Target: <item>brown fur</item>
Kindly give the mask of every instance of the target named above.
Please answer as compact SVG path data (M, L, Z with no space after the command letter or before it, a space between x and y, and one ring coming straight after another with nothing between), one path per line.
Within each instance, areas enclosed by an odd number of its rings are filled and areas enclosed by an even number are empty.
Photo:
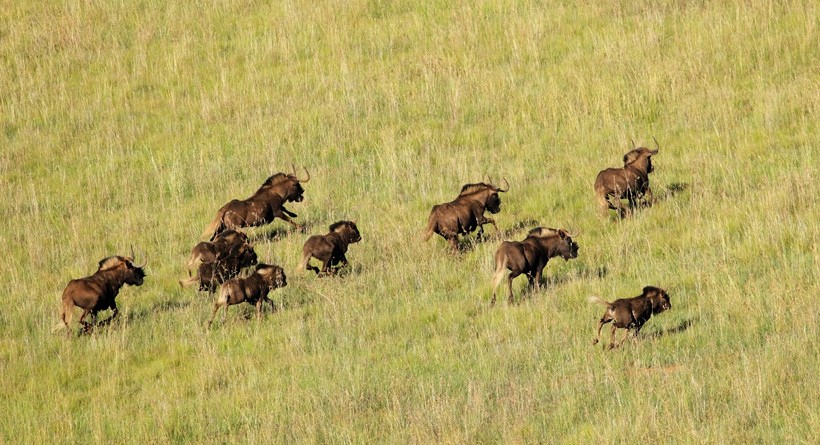
M598 343L603 325L612 322L611 338L608 346L609 350L615 347L615 334L617 328L626 329L626 334L620 343L625 340L632 329L634 338L652 315L660 313L671 308L671 304L668 293L663 289L652 286L645 286L641 295L632 298L618 299L610 303L598 297L589 297L589 301L603 305L607 307L598 324L596 337L593 341L593 345Z
M270 223L276 218L283 219L299 231L302 227L290 219L298 216L284 208L285 202L302 202L304 190L300 184L309 182L310 176L306 169L307 176L304 180L300 179L294 174L278 173L268 178L258 190L250 197L244 200L232 200L226 204L217 212L216 216L203 233L203 237L213 240L215 235L225 230L264 225Z
M651 205L652 195L648 175L653 172L654 168L651 161L651 157L659 152L659 148L654 150L643 147L632 150L624 155L624 168L610 168L603 170L597 175L594 187L599 210L604 215L608 209L615 209L621 218L625 217L627 212L620 200L626 198L629 203L629 213L633 212L637 206L640 199Z
M248 244L240 244L234 246L230 252L225 256L216 259L212 262L204 262L199 265L197 273L194 277L178 281L182 287L187 287L199 282L199 290L202 291L214 292L219 285L227 280L237 276L243 268L251 266L257 263L257 256L252 246Z
M235 278L227 281L222 284L219 295L215 303L211 319L208 323L210 327L220 307L225 306L223 322L226 320L229 306L246 302L256 305L257 317L261 319L261 310L263 302L269 302L271 310L275 310L274 304L268 297L268 293L272 290L287 286L286 276L282 268L276 265L258 264L254 273L246 278Z
M303 256L297 270L302 270L306 269L315 271L318 274L332 274L335 267L340 264L340 268L348 263L345 255L350 244L359 242L362 238L360 233L355 223L351 221L340 221L333 224L329 227L329 233L325 235L313 235L306 241L303 247ZM310 258L316 258L323 263L321 269L309 265Z
M200 264L206 262L215 262L217 259L226 257L237 245L247 244L248 240L247 235L242 232L229 229L216 234L212 242L203 241L194 246L187 264L187 270L190 277L191 271Z
M456 199L450 202L436 205L432 207L424 237L425 242L434 233L438 234L448 241L453 252L458 251L458 235L462 234L466 235L478 229L479 235L483 234L483 224L493 224L498 234L498 228L494 220L484 216L485 210L493 214L499 213L501 204L499 193L509 191L509 183L505 190L491 184L481 183L464 185L461 192Z
M65 326L70 329L74 306L82 308L83 312L79 321L86 331L90 330L91 325L85 321L85 317L90 313L94 322L96 322L97 312L111 308L112 314L106 323L114 319L118 314L118 310L115 300L121 287L126 284L138 286L142 285L146 274L142 266L134 266L132 257L120 256L113 256L101 260L97 271L92 276L71 280L63 291L61 318Z
M512 280L523 273L527 276L530 288L540 288L542 273L550 258L559 256L567 260L577 257L578 249L578 244L573 241L570 234L565 230L539 227L531 230L523 241L505 241L500 245L495 254L495 272L493 276L493 293L491 304L495 304L497 287L506 271L510 270L507 278L509 302L513 302Z

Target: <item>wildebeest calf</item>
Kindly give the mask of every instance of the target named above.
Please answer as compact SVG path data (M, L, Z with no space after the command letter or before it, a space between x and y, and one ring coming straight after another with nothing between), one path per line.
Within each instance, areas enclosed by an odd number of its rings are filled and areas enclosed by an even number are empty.
M300 270L308 269L314 271L318 274L325 274L332 273L332 268L339 264L343 266L347 264L346 254L349 244L359 242L362 238L358 229L355 223L351 221L340 221L333 224L329 227L329 233L325 235L313 235L306 241L303 247L303 256L298 268ZM323 263L321 269L309 265L310 260L313 256Z
M263 302L268 302L273 310L274 306L272 301L267 296L270 291L287 285L286 275L281 267L274 265L258 264L254 273L246 278L235 278L227 281L222 284L218 298L215 303L212 317L207 326L211 325L220 307L225 306L223 321L227 318L228 306L246 302L256 305L257 317L261 317L261 309Z
M510 271L508 278L508 301L513 302L512 282L514 278L522 274L526 274L528 278L530 287L539 287L543 270L551 257L561 256L566 260L577 257L578 249L578 244L571 239L573 235L565 230L539 227L531 230L523 241L505 241L500 245L495 254L495 272L493 278L493 294L491 304L496 302L496 290L506 270Z
M90 313L93 321L96 321L97 312L111 308L112 314L106 322L113 320L118 314L115 298L124 284L138 286L142 285L146 274L143 268L145 264L138 266L133 264L133 253L131 257L121 256L113 256L101 260L97 271L89 277L71 280L66 287L62 295L62 304L61 319L68 329L72 319L74 306L82 308L83 312L79 320L86 331L90 330L90 325L85 321L85 317Z
M609 346L610 350L615 347L615 333L617 328L625 329L626 333L621 343L629 336L629 330L633 330L633 336L636 336L643 326L653 314L657 314L672 308L668 293L663 289L652 286L645 286L641 295L632 298L618 299L610 303L598 297L593 296L589 297L589 301L603 305L607 307L598 324L596 337L593 341L593 345L598 343L603 325L612 322L611 337Z

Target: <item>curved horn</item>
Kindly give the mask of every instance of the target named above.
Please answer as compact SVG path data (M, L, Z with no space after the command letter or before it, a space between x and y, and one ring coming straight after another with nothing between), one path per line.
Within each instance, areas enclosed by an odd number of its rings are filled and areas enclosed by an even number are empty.
M655 153L659 152L659 146L658 142L654 136L653 135L653 139L656 145L656 148Z
M580 236L581 232L579 229L575 228L570 231L571 230L566 230L568 236L572 238L574 238Z
M143 268L147 265L147 259L145 259L143 263L140 265L136 265L133 267L142 269ZM135 259L136 257L134 255L133 244L131 248L132 256L132 262L136 260ZM144 252L141 251L141 256L145 257Z
M300 183L305 183L309 182L310 178L310 174L306 167L303 167L303 170L304 168L306 174L306 178L304 179L299 178L297 177ZM294 173L295 175L295 171L294 169Z
M633 139L631 137L630 139L631 146L630 150L633 150L637 148L635 144Z
M502 177L503 182L506 184L506 188L504 189L500 188L502 187L497 187L497 190L500 192L506 192L508 191L510 187L508 181L504 178Z

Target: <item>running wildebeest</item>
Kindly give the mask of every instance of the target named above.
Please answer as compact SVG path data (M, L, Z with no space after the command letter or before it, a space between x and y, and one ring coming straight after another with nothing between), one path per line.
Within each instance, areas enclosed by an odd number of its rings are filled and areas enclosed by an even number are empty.
M145 264L139 265L133 265L133 252L130 257L126 256L111 256L100 261L96 272L92 276L70 280L62 295L62 304L61 319L70 332L70 323L72 319L74 306L82 308L83 312L79 320L85 331L90 331L91 325L84 320L89 313L96 324L97 312L111 308L112 314L104 323L112 321L118 314L118 310L115 300L121 287L126 284L136 286L142 285L147 275L144 270Z
M219 209L214 219L205 230L201 236L213 240L216 234L228 229L234 229L264 225L270 223L276 218L281 218L298 230L302 230L301 226L290 219L298 215L284 208L285 202L302 202L304 190L301 184L307 183L310 179L310 173L305 169L307 176L303 179L296 177L295 166L293 174L278 173L270 176L252 196L244 200L232 200Z
M192 250L187 266L189 276L191 275L191 271L201 263L208 262L213 262L221 258L227 257L236 246L248 243L248 238L245 233L230 229L216 234L212 242L204 241L197 244Z
M306 241L303 247L303 256L297 270L302 270L306 269L314 271L318 274L332 274L336 265L341 263L341 267L348 263L347 259L345 255L350 244L359 242L362 238L358 229L355 223L351 221L340 221L333 224L329 227L329 233L325 235L313 235ZM309 265L310 259L314 257L323 263L321 269L314 266Z
M228 280L221 285L219 296L215 303L213 313L207 326L211 325L220 307L225 306L223 322L227 319L228 306L247 302L256 306L257 318L261 318L261 307L264 302L269 302L271 310L275 309L273 302L268 297L268 293L272 290L287 286L286 275L281 267L274 265L260 264L256 266L255 272L246 278L236 278Z
M657 149L653 150L643 147L635 149L624 155L624 168L610 168L603 170L597 175L594 187L596 197L601 214L606 214L607 210L612 209L616 210L621 218L626 217L626 211L620 200L625 198L628 200L630 212L634 211L638 204L639 199L646 199L651 203L651 190L648 175L653 172L654 168L651 161L651 157L659 152L659 145L654 137Z
M539 288L543 270L550 258L559 256L567 260L577 257L579 245L573 241L572 236L576 236L563 229L555 229L538 227L531 230L523 241L505 241L500 245L495 254L495 272L492 280L493 288L492 305L496 300L496 289L508 269L508 298L511 303L513 299L512 280L523 273L527 276L530 288Z
M190 278L178 281L182 287L188 287L198 282L200 283L199 290L202 291L214 292L218 286L227 280L237 276L243 268L257 264L257 256L252 245L246 244L239 244L234 246L227 256L219 258L211 262L204 262L200 264L196 275Z
M479 235L483 234L483 225L488 223L493 224L498 232L498 228L494 220L484 216L485 210L493 214L499 213L501 202L499 193L509 191L509 183L503 178L507 188L503 189L494 185L485 183L465 184L456 199L450 202L436 205L432 207L424 237L425 242L434 233L438 234L448 241L454 253L458 250L458 235L470 233L478 228Z
M666 290L652 286L647 286L642 289L642 294L636 297L616 300L611 303L593 295L587 299L591 302L601 304L607 307L597 326L597 335L593 341L593 345L598 343L603 325L612 321L611 337L608 349L615 348L615 334L617 328L626 329L626 334L620 343L626 340L631 329L635 338L643 326L654 314L658 314L671 308L670 298Z

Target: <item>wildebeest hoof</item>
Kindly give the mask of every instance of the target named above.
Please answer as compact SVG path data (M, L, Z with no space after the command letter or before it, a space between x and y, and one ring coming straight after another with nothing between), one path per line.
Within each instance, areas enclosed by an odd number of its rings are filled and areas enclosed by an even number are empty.
M596 345L599 341L599 339L595 338L597 339L593 339L592 344L592 345Z

